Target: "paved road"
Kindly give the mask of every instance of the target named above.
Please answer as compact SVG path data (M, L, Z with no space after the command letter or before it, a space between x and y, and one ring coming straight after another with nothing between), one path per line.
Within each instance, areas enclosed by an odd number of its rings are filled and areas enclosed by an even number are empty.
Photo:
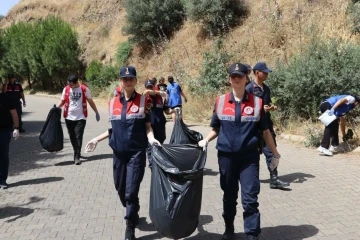
M42 150L38 140L38 136L48 112L57 99L51 98L27 96L28 105L25 109L24 119L27 132L11 145L10 189L0 191L0 239L123 239L125 228L123 217L124 211L113 185L111 151L106 142L100 142L95 152L87 155L80 166L73 165L71 147L65 130L65 150L58 153L48 153ZM261 192L259 197L262 228L262 239L271 240L294 239L340 239L345 240L360 239L360 186L358 182L360 178L359 158L352 155L339 155L332 157L319 156L316 151L293 145L285 140L279 140L279 148L283 158L279 171L282 179L292 182L289 191L269 190L268 174L264 159L261 160ZM213 142L209 146L209 151L204 180L203 198L199 228L188 239L219 239L224 230L222 216L222 193L220 189L216 153ZM148 213L150 178L150 171L147 170L141 188L140 198L141 202L141 224L135 234L142 239L160 239L149 219ZM106 109L100 109L102 119L98 124L92 111L87 124L84 143L103 132L108 126ZM244 239L241 204L239 204L237 217L235 223L238 239ZM206 135L208 127L198 126L192 126L192 128ZM173 126L170 122L167 126L169 137Z

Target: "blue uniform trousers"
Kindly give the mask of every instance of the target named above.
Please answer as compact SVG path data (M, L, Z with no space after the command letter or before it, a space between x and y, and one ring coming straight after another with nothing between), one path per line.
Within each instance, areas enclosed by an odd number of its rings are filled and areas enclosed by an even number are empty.
M270 172L270 165L272 160L273 154L270 149L266 144L263 149L263 153L264 153L266 159L266 163L269 170ZM275 144L277 147L276 140L276 135L274 131L272 126L269 126L269 129L273 138ZM274 172L276 170L275 168Z
M12 129L0 129L0 181L2 182L7 180L9 167L9 149L11 138Z
M163 124L160 123L156 125L152 125L152 127L155 139L157 139L162 145L166 138L166 132L165 123ZM152 157L151 150L151 146L149 143L147 150L147 156L149 163L149 167L153 166L152 165Z
M16 110L18 115L19 123L19 127L21 130L23 125L22 118L22 103L19 99L16 103Z
M260 233L260 214L258 208L258 195L260 191L259 168L259 161L260 157L257 149L252 150L244 153L234 153L218 152L218 159L220 174L220 184L223 191L223 217L226 224L232 224L236 214L236 210L239 187L239 181L241 186L241 197L243 209L244 230L246 234L257 235Z
M141 182L142 182L144 174L146 161L146 155L145 150L133 151L126 152L120 155L113 154L113 171L115 187L118 193L121 202L124 207L126 207L126 212L125 219L128 220L130 225L134 227L138 224L139 217L138 213L140 208L138 195Z

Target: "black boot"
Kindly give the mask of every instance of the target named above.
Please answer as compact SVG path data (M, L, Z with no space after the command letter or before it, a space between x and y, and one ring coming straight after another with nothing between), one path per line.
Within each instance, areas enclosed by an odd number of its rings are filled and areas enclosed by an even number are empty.
M272 189L276 189L288 187L290 184L288 182L284 182L278 179L278 173L276 168L274 171L270 171L270 188Z
M222 237L222 240L233 240L234 238L234 227L233 223L225 223L225 227L226 227L225 231Z
M125 233L125 240L136 240L135 233L135 228L128 222L130 221L127 221L127 225Z

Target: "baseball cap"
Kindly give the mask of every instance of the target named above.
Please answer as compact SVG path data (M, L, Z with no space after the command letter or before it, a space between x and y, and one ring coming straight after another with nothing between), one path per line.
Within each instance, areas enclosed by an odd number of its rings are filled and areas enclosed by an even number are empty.
M243 64L247 67L248 71L251 71L252 70L251 65L247 64Z
M145 88L146 88L150 86L154 87L155 83L154 80L146 80L144 86L145 84Z
M120 70L120 78L125 78L129 77L130 78L136 78L136 69L134 67L130 66L123 66Z
M228 74L231 75L236 74L241 76L245 76L248 72L248 69L244 64L240 63L235 63L231 65L228 69Z
M258 62L258 64L257 62L253 68L253 70L257 70L263 72L268 73L272 72L272 70L268 68L265 62Z

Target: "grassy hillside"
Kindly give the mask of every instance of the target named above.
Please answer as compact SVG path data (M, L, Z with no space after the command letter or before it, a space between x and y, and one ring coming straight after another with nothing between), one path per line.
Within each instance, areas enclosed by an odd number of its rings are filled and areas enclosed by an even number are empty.
M272 63L278 59L285 61L294 54L301 51L302 47L312 38L340 38L345 41L356 41L356 37L351 37L345 12L348 5L348 0L333 1L329 0L262 0L258 1L249 1L250 15L241 26L234 29L225 39L225 48L234 55L234 59L254 64L258 60L264 60ZM121 0L23 0L15 6L1 23L2 28L14 22L21 21L29 21L52 14L58 15L73 25L79 33L80 41L84 48L84 60L100 59L104 62L111 62L119 43L124 41L128 38L122 34L121 29L124 24L125 9L123 9ZM141 76L157 76L177 73L181 70L193 77L197 76L202 62L202 54L211 47L211 40L199 37L200 29L196 23L186 22L182 29L166 44L161 52L153 52L146 56L140 56L139 52L135 50L131 62L141 70Z

